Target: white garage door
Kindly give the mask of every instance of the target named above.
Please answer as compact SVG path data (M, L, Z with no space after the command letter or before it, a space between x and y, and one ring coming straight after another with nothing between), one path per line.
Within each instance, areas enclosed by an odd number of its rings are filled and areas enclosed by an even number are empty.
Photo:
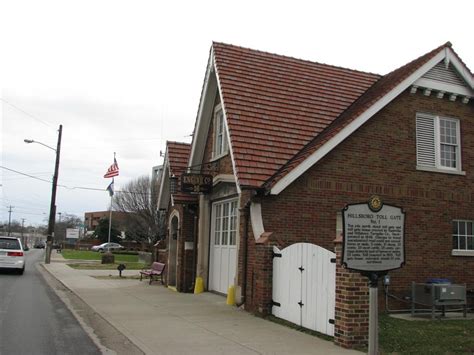
M212 222L210 246L210 258L209 289L220 293L227 294L228 287L234 284L234 280L236 272L237 262L237 218L238 200L234 199L214 203L212 207Z

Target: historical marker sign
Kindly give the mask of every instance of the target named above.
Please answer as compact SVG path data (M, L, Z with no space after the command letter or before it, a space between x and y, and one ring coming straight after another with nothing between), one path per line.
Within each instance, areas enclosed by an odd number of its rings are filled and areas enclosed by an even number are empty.
M67 228L66 231L66 239L78 239L79 237L79 229L75 228Z
M344 237L342 262L347 268L359 271L368 272L381 272L401 268L405 261L404 235L405 225L405 214L400 207L388 205L383 205L380 199L376 197L365 203L348 205L343 211L343 219Z
M198 174L188 173L181 175L181 191L186 193L195 194L203 193L206 194L210 193L212 190L213 177L210 175Z

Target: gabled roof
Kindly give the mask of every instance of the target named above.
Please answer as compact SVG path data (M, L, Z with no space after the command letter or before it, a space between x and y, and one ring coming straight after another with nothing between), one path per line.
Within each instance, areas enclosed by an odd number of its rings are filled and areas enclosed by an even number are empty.
M170 176L176 175L180 179L181 175L186 172L187 167L191 148L191 145L187 143L175 142L167 141L167 150L169 166L169 170ZM172 195L173 203L189 203L197 201L197 196L184 193L179 191ZM178 184L178 189L181 182L179 179Z
M321 134L316 136L313 140L283 167L267 182L266 187L270 189L272 194L278 194L292 182L324 156L377 112L442 60L452 61L463 75L464 79L472 92L473 75L451 48L451 43L447 43L384 76L370 88Z
M188 162L191 145L187 143L167 141L167 157L169 162L169 166L170 176L174 175L178 176L182 174L186 170Z
M263 52L220 43L213 43L214 64L226 118L233 157L235 172L240 187L260 187L309 142L324 130L359 97L381 77L377 75Z
M224 112L229 140L230 153L238 188L267 188L274 194L279 193L358 128L383 107L444 59L450 61L472 92L473 75L453 50L449 42L384 76L268 53L221 43L213 43L203 87L190 156L189 165L201 164L216 92L219 96Z
M172 195L170 194L169 177L174 175L180 177L182 173L186 172L191 146L190 144L186 143L167 141L166 144L166 151L164 160L164 164L159 196L158 201L158 205L160 209L166 209L169 203L169 199L172 198L174 203L179 203L196 202L196 196L195 196L178 192Z

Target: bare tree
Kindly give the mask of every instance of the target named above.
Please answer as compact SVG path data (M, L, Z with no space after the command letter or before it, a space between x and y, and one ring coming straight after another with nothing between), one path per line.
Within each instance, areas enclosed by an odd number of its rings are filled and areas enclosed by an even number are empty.
M64 241L66 238L66 229L71 228L79 228L82 224L83 222L81 218L75 215L71 214L63 214L61 219L60 220L56 220L55 225L55 239L58 241Z
M157 207L159 188L159 180L150 178L149 176L142 176L126 184L120 191L115 193L113 200L113 210L128 213L124 218L123 225L125 228L127 237L131 239L140 240L150 240L155 241L159 239L161 220Z

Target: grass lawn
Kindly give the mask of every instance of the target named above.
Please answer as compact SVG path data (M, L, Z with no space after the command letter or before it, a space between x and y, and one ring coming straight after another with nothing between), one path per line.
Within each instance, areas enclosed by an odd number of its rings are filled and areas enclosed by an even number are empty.
M379 317L379 346L382 354L389 354L393 353L402 354L474 354L474 322L471 320L444 320L422 321L410 321L392 318L384 314Z
M126 265L126 270L140 270L146 267L147 266L143 263L135 262L117 262L117 260L114 264L110 264L90 263L91 264L83 263L73 263L69 264L69 262L67 265L75 269L82 269L107 270L115 270L118 274L117 267L118 265L122 263Z
M90 251L68 250L62 250L62 254L65 259L86 260L101 260L102 253ZM129 255L115 254L115 262L123 262L138 263L138 255Z

